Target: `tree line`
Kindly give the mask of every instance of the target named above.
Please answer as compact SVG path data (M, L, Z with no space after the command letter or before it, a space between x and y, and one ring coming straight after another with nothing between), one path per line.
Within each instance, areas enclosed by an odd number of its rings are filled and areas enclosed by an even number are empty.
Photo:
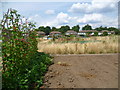
M79 32L80 28L80 26L79 25L73 26L70 30L70 26L66 25L64 26L62 26L59 28L47 26L45 27L46 26L41 26L36 29L36 31L42 31L46 33L46 35L50 35L48 34L52 31L58 31L62 33L63 35L66 31L71 30L73 30L77 32ZM120 30L114 27L105 27L101 26L93 29L91 25L88 24L84 26L83 25L82 30L95 30L99 31L106 30L111 31L115 31L115 34L120 35Z

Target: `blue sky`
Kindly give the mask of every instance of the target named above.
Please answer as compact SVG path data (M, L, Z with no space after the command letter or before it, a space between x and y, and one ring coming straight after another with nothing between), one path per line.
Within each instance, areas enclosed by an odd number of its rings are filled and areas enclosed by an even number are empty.
M110 26L117 27L118 27L118 9L117 0L106 0L106 2L103 1L105 0L98 1L100 0L89 0L89 3L88 1L80 2L44 2L13 2L7 2L9 1L4 2L4 1L0 3L0 12L6 13L4 12L6 12L8 8L12 8L17 10L21 15L26 17L29 21L36 22L37 27L40 26L51 26L59 27L62 25L68 25L72 27L72 26L76 25L80 25L80 27L84 26L85 24L89 24L93 26L94 28L97 27L101 26L105 26L112 27ZM2 13L0 13L0 19L2 19Z

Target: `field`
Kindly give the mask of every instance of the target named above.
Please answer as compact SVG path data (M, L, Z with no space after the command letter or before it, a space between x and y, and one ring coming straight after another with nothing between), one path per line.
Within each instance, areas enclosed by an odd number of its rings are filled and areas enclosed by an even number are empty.
M68 55L64 54L66 55L54 55L54 64L50 66L48 72L46 73L43 87L46 88L81 88L118 88L118 54L88 54L72 55Z
M109 53L119 53L120 51L119 49L118 51L118 37L120 36L116 36L115 35L111 36L105 36L89 37L85 38L81 37L77 37L61 38L53 40L49 40L37 39L38 41L38 51L40 52L44 52L50 54L99 54L104 53L102 54Z

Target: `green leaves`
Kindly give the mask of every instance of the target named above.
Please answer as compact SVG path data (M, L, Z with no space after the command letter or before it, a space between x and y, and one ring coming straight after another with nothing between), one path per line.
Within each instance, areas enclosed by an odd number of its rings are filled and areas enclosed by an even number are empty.
M2 46L3 64L3 88L7 89L8 88L18 89L19 87L20 89L27 88L34 88L30 86L35 84L35 87L38 87L43 84L42 83L43 76L47 69L48 65L52 64L51 63L51 58L50 56L43 53L38 53L37 51L37 47L36 34L34 30L35 24L31 22L26 23L26 22L21 21L22 19L18 13L17 15L17 11L12 9L10 9L5 15L3 19L3 21L2 26L5 26L1 28L3 32L2 34L3 36L2 40L3 40ZM19 25L18 27L18 23L20 23ZM31 30L33 31L28 31Z

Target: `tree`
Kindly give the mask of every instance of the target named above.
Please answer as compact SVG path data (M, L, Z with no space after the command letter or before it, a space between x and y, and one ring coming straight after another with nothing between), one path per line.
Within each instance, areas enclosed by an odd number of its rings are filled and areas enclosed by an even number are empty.
M95 30L100 31L104 30L108 30L108 28L106 27L101 26L96 28L95 29Z
M46 33L46 35L50 35L48 34L52 31L51 30L50 26L45 26L47 27L41 26L40 26L37 31L42 31Z
M98 36L98 32L94 32L94 36Z
M91 26L88 24L86 25L83 27L82 26L82 30L92 30L92 26Z
M50 35L48 34L52 31L51 30L50 26L46 26L44 32L47 34L45 35Z
M80 25L75 25L77 26L73 26L72 29L73 30L77 32L79 32L80 27L78 26Z
M57 31L57 28L56 27L52 27L51 31Z
M107 36L109 34L107 32L103 32L103 36Z
M61 26L59 29L59 30L63 35L66 31L70 30L70 28L67 24L66 26Z

